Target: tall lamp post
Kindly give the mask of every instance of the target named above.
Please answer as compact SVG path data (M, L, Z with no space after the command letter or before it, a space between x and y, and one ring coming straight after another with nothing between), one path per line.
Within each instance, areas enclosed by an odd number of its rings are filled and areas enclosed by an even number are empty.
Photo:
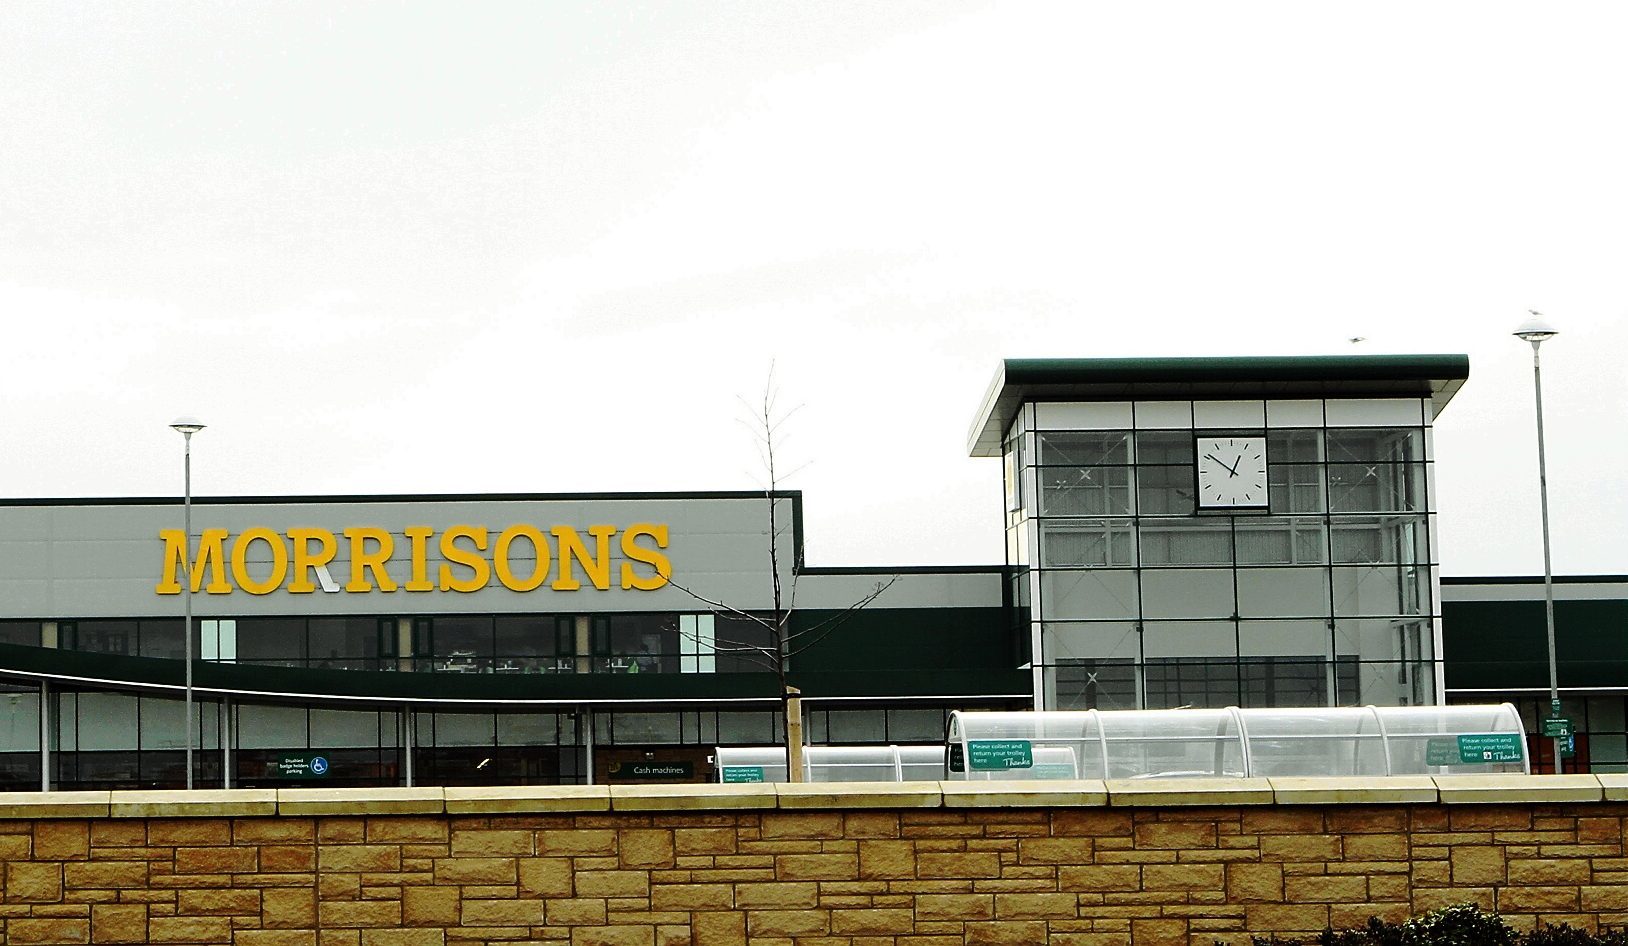
M1544 574L1545 611L1551 712L1555 716L1559 715L1559 701L1549 519L1548 510L1546 468L1539 347L1542 342L1559 334L1536 310L1529 310L1531 317L1512 334L1532 345L1536 414L1536 421ZM1552 748L1556 774L1562 771L1562 737L1555 736Z
M191 436L206 426L193 416L183 415L169 425L184 436L184 547L182 559L182 591L184 607L185 751L185 789L194 789L194 770L193 761L194 731L193 668L192 573L193 563L191 518L190 453Z

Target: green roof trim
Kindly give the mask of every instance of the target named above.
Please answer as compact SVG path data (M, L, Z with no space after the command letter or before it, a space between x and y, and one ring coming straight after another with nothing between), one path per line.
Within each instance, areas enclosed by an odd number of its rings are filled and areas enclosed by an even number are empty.
M1469 376L1469 356L1460 354L1407 355L1006 359L987 392L969 436L969 453L974 456L999 456L1001 439L1023 403L1035 401L1110 401L1144 399L1275 399L1341 397L1430 397L1438 414Z

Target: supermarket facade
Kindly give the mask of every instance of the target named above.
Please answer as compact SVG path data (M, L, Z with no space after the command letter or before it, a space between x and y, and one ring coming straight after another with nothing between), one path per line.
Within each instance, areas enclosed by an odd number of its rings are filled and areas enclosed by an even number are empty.
M169 787L184 783L183 600L194 612L195 777L200 786L559 783L709 779L713 747L777 740L778 683L770 662L777 582L790 636L789 680L805 694L805 736L811 743L937 743L950 709L1400 705L1515 701L1533 730L1547 700L1541 580L1441 577L1437 564L1432 425L1469 375L1464 356L1006 361L974 419L967 452L1004 466L1006 550L1003 563L901 568L820 568L802 561L802 494L712 493L197 498L187 538L175 498L0 501L0 790ZM1628 577L1563 577L1555 583L1563 695L1582 732L1566 769L1628 769ZM1532 740L1541 770L1546 741Z

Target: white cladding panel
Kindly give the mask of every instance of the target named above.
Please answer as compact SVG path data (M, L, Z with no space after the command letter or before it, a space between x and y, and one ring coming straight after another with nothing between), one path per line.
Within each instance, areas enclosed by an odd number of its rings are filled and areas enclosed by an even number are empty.
M591 525L612 526L610 589L596 590L578 565L579 591L552 590L560 551L550 537L552 565L548 581L532 592L510 591L493 575L484 588L468 594L449 590L292 593L284 586L261 596L236 588L228 594L195 593L192 605L197 616L597 612L694 610L705 606L677 586L746 610L769 606L771 584L768 501L760 497L740 497L257 503L216 504L194 500L193 535L209 529L227 529L225 573L229 582L232 544L245 528L265 528L279 534L291 553L288 529L317 528L334 533L338 552L326 568L340 587L350 579L350 544L342 532L348 527L376 527L391 533L394 545L386 570L403 587L411 576L411 545L403 530L417 525L436 531L427 544L426 573L433 583L443 562L440 534L451 526L485 527L489 534L484 557L490 564L497 535L512 525L528 523L547 535L555 525L574 528L592 553ZM0 614L10 618L173 617L181 612L181 595L156 593L165 562L160 530L180 529L183 513L178 503L57 506L0 506ZM621 532L634 524L665 525L669 544L661 551L672 565L672 584L652 591L620 588ZM781 574L790 574L796 555L792 498L775 500ZM259 540L248 545L248 571L257 581L269 575L270 548ZM534 561L527 541L513 544L512 568L520 577L530 575ZM638 576L653 575L650 564L633 563ZM641 549L656 547L649 536L637 540ZM456 564L460 577L471 570Z

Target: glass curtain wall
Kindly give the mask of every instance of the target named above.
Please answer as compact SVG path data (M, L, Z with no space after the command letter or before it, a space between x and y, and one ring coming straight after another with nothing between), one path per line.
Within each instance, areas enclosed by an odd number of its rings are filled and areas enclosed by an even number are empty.
M1039 699L1051 709L1380 704L1416 705L1434 703L1436 620L1431 520L1428 401L1407 399L1354 401L1159 402L1027 405L1006 444L1009 547L1023 572L1020 605L1029 604L1039 650ZM1266 437L1270 504L1264 514L1214 514L1196 508L1195 437L1220 434Z

